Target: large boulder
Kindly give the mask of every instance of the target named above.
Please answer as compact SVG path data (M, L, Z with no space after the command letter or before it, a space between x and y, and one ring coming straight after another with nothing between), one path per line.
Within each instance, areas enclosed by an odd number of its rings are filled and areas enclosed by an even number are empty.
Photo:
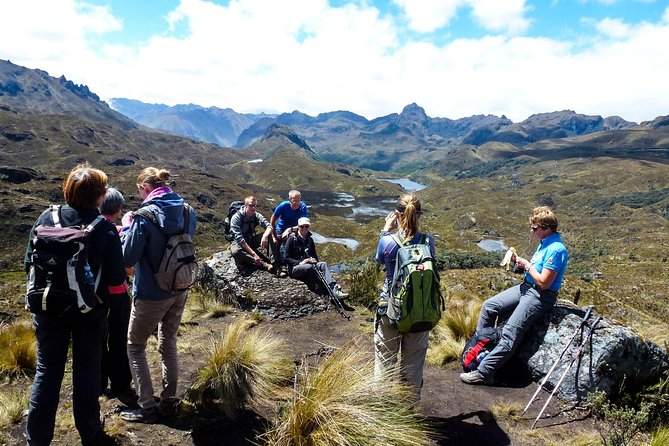
M325 297L319 295L309 290L303 282L289 278L279 278L265 270L245 271L240 271L230 254L229 249L215 254L201 264L199 281L204 288L215 292L217 298L223 302L233 304L244 310L259 312L269 317L284 319L292 319L326 310L329 304Z
M656 382L669 367L669 358L666 352L656 344L644 340L629 327L604 318L595 327L591 340L587 339L591 324L599 317L593 310L584 329L578 329L585 313L583 308L560 302L556 307L533 327L526 335L517 353L517 358L526 363L533 378L537 381L541 381L560 356L570 339L578 333L545 384L548 389L553 389L567 369L566 375L556 393L563 398L575 402L586 400L589 394L598 390L614 397L624 389L637 389L643 385Z

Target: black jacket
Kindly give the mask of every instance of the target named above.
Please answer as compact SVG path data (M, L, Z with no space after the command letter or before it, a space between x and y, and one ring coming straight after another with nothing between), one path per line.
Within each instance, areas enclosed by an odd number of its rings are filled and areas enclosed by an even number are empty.
M291 276L293 267L299 264L303 260L307 258L312 257L318 261L318 257L316 252L315 245L310 232L307 232L306 236L303 240L297 233L293 232L289 236L286 242L284 260L288 267L288 272Z

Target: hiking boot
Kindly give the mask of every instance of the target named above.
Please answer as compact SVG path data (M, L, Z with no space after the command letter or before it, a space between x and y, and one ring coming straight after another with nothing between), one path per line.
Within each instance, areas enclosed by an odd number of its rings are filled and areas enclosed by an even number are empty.
M333 288L333 293L335 296L336 297L341 300L346 298L350 295L347 293L343 292L343 291L340 285L336 284Z
M160 399L160 401L158 409L161 416L170 417L174 415L176 411L179 401L177 398L167 398L163 399Z
M149 424L153 424L157 423L160 419L160 414L159 410L157 406L154 406L148 409L144 409L140 408L126 411L122 411L120 415L123 420L130 422L135 422Z
M83 441L81 442L82 446L116 446L117 442L110 436L105 432L102 426L97 432L94 437L89 440Z
M487 377L477 370L469 372L460 374L460 377L463 382L469 384L477 384L492 385L493 381L491 377Z
M132 388L129 388L121 392L116 392L110 391L106 394L108 399L116 398L120 402L124 405L131 408L138 408L138 396Z
M272 274L276 273L275 272L275 270L274 266L268 263L262 261L261 268L267 271Z

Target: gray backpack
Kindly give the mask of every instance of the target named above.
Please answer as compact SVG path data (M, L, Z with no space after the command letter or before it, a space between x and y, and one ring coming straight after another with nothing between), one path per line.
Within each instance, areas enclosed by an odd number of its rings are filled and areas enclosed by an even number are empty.
M154 273L154 278L157 284L162 290L172 292L178 292L185 291L193 285L196 279L198 269L192 237L188 232L190 216L190 205L184 203L184 227L183 232L169 236L162 259L158 268ZM145 208L141 208L133 213L143 216L153 223L157 224L156 216L149 210Z

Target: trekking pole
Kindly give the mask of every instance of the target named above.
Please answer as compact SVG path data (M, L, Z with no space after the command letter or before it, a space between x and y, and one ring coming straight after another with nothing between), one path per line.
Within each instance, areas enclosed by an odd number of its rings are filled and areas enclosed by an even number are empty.
M347 314L340 299L335 295L333 290L331 289L324 276L322 272L318 268L317 264L314 264L313 266L320 280L328 291L329 297L330 295L330 300L333 304L335 308L341 316L350 321L350 315Z
M548 405L555 394L557 390L564 380L575 360L582 355L584 347L585 347L589 340L591 340L595 329L598 324L602 319L600 315L594 322L591 327L586 337L572 354L572 358L547 400L541 410L531 427L533 429L543 414Z
M541 381L538 387L533 395L527 404L521 415L521 416L525 414L531 405L535 400L542 389L570 346L578 334L582 329L587 320L588 319L593 308L589 306L582 320L565 346L558 357L544 377Z

